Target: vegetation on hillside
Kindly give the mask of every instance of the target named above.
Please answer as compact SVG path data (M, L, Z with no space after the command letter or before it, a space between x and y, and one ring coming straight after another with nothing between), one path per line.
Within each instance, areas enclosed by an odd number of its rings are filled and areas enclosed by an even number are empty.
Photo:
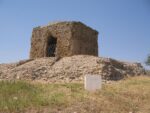
M146 62L147 63L145 64L150 66L150 54L147 58Z
M129 113L150 113L150 78L148 77L135 77L133 78L128 78L127 80L123 80L121 81L103 85L103 88L99 91L92 93L85 91L83 87L83 84L79 83L50 84L32 83L21 81L15 81L11 82L9 81L1 81L0 84L0 113L8 113L15 112L22 113L20 112L30 113L34 113L38 111L38 113L46 112L47 113L54 113L60 111L62 112L60 113L68 113L72 112L77 113Z

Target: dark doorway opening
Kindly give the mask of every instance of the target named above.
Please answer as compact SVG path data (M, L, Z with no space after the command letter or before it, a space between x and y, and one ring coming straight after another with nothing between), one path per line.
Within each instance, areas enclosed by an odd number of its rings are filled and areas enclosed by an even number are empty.
M56 55L56 48L57 42L57 38L50 36L49 38L48 36L47 47L47 57L55 57Z

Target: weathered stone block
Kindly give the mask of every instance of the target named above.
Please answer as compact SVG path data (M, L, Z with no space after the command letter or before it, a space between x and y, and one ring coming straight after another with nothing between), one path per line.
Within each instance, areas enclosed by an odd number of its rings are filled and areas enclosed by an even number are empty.
M100 89L101 89L102 79L101 81L101 76L99 75L86 75L84 79L85 79L84 82L84 86L86 90L91 91L92 91L92 92L97 90Z

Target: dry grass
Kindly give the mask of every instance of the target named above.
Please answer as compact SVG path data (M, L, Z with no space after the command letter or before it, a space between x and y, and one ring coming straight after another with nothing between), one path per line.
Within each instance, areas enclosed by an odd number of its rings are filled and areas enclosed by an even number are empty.
M150 76L150 70L146 70L147 77L148 76Z
M80 113L130 113L150 113L150 77L140 76L142 77L134 77L124 80L110 84L107 84L103 86L102 90L98 91L94 93L90 93L84 90L83 86L84 85L79 83L59 84L33 84L21 81L15 82L0 82L0 112L3 113L9 113L14 112L14 113L18 112L18 113L22 112L29 113L36 113L38 110L38 113L53 113L57 112L62 113L75 113L73 112Z

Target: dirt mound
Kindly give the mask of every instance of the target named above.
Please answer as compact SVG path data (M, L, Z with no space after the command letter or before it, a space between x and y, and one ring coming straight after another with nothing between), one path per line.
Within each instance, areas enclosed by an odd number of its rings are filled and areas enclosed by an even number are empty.
M49 82L61 82L79 81L83 80L84 75L89 74L97 74L101 75L103 79L108 80L118 80L123 78L126 76L132 76L145 74L145 70L144 69L141 65L140 63L131 63L123 62L108 58L97 57L93 56L83 55L78 55L70 57L65 57L60 59L53 57L45 58L41 58L33 60L26 60L11 64L0 64L0 79L7 79L11 80L15 79L28 80L41 80Z

